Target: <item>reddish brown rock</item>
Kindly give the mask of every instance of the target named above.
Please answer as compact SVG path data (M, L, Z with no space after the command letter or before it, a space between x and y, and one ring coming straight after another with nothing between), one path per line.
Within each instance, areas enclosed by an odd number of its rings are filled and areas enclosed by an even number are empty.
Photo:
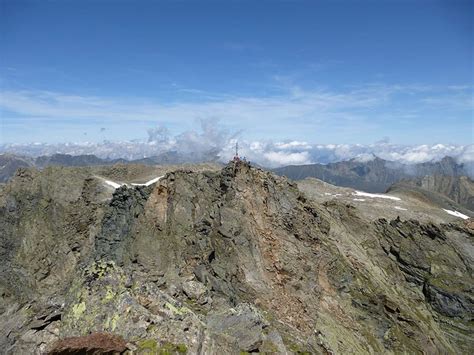
M126 342L122 337L108 333L102 333L93 333L86 336L65 338L65 339L60 340L53 345L52 349L48 354L52 355L69 354L88 354L86 355L95 354L121 354L127 350Z

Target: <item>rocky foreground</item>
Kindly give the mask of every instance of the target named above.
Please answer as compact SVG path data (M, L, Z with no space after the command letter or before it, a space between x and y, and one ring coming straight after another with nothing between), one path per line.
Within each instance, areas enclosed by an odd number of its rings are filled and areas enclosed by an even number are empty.
M307 186L304 193L291 181L242 163L232 163L219 171L187 170L172 171L150 186L123 186L115 189L87 169L54 167L43 170L20 169L14 179L0 189L0 350L7 354L64 354L84 351L104 353L171 354L312 353L316 354L375 353L470 353L474 347L473 330L473 284L474 228L471 221L440 214L437 218L412 218L407 208L395 218L393 209L386 216L382 207L376 217L359 207L360 201L334 198L322 200L314 197L324 185Z

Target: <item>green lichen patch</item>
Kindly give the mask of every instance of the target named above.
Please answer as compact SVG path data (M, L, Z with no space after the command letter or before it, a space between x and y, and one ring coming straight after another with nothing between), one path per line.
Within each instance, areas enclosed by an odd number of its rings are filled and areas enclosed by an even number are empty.
M166 355L186 354L188 350L186 345L181 343L177 344L169 342L160 345L155 339L145 339L137 342L137 353L140 354Z
M86 305L85 302L81 302L72 306L72 314L73 318L77 320L78 319L82 316L86 309Z
M152 339L144 339L146 340L142 340L137 343L137 353L140 354L158 354L158 344L156 340Z
M103 300L105 302L113 300L116 294L109 285L108 287L107 285L106 290L106 294Z
M170 303L168 301L165 305L165 307L169 309L173 314L182 315L187 314L185 313L191 312L188 308L184 307L179 307L181 308L176 307Z
M187 347L186 345L181 343L179 344L169 343L165 343L159 350L159 355L167 355L182 354L186 354L187 352Z

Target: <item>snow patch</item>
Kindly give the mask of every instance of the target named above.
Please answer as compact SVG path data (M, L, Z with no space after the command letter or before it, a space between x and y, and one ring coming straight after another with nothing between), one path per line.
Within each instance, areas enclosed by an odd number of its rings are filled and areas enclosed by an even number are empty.
M334 194L326 192L327 193L324 193L325 196L329 196L336 197L342 196L342 194L340 193L336 193Z
M352 195L359 196L374 198L378 198L389 199L398 201L402 200L400 198L383 194L375 194L359 191L355 191Z
M163 175L150 180L144 183L131 183L132 186L149 186L157 182L162 178L165 176ZM108 180L104 180L105 183L110 186L116 189L122 186L130 186L129 184L123 183L122 184L118 183Z
M408 211L407 210L406 208L403 208L399 206L395 206L394 208L398 210L404 211Z
M353 201L361 201L362 202L367 200L359 198L358 198L354 198Z
M132 183L133 186L149 186L157 182L165 176L163 175L164 176L160 176L148 181L148 182L142 184L138 183Z
M442 209L446 212L451 215L464 219L469 219L470 217L461 213L457 211L448 210L446 209Z
M105 182L106 184L111 186L116 189L122 186L122 185L126 185L124 184L119 184L115 182L107 180L105 180Z

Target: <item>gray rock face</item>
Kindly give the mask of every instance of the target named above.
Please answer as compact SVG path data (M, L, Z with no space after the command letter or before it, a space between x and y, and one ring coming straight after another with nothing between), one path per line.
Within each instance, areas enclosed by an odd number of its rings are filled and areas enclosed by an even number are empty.
M226 337L234 344L235 348L250 352L258 351L261 347L266 336L263 331L269 325L263 316L257 309L246 303L241 303L236 308L232 308L222 313L215 313L208 317L207 324L213 331Z
M49 168L41 172L26 170L0 191L1 254L4 258L0 266L0 347L10 354L39 353L53 350L56 344L70 344L64 339L82 339L89 334L113 334L126 342L128 350L143 353L238 354L242 352L283 353L392 353L464 353L473 347L472 332L472 232L467 225L422 223L414 220L367 220L352 205L335 201L316 203L289 181L241 162L215 172L173 171L150 187L117 188L113 194L85 170Z
M472 296L460 294L437 287L429 283L425 284L424 292L427 300L437 312L438 312L449 317L462 317L466 315L474 313L474 304Z
M202 299L202 296L206 293L207 289L206 289L205 285L200 282L191 280L192 281L185 282L183 285L183 291L184 293L189 299L198 301Z
M97 260L110 259L116 261L119 265L123 265L132 238L131 231L138 217L143 211L144 205L148 197L150 189L145 187L139 187L132 189L122 186L115 191L111 201L102 221L102 228L95 241L95 255Z

